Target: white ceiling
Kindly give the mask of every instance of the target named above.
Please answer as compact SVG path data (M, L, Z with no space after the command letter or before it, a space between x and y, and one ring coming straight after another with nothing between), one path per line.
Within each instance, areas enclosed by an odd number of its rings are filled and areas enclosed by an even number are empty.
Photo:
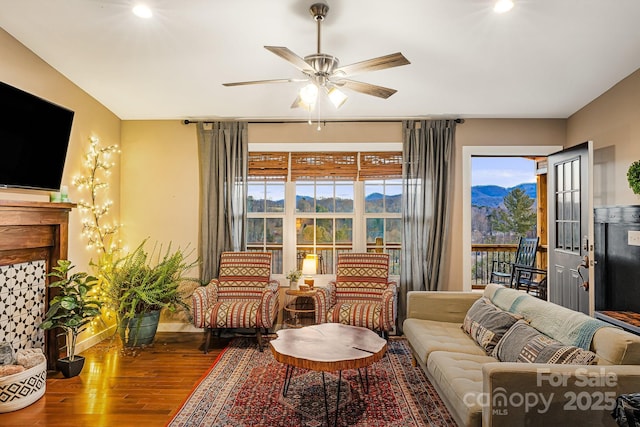
M399 90L387 100L350 92L348 101L339 111L325 109L321 112L323 119L381 119L413 117L443 117L566 118L640 67L640 0L517 0L513 10L503 15L492 12L493 0L327 0L331 10L323 24L322 51L337 56L343 65L400 51L411 61L410 65L358 75L355 79ZM307 112L290 108L301 83L223 87L224 82L281 78L297 78L303 75L291 65L262 47L266 45L286 46L301 57L316 52L316 25L308 11L314 0L142 0L152 7L155 17L146 21L130 13L135 0L0 0L0 26L120 117L126 119L227 118L266 119L305 119Z

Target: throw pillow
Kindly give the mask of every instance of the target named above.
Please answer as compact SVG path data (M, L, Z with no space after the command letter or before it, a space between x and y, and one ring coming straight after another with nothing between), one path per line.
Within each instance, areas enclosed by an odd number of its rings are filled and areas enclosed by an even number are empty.
M506 362L538 363L590 365L596 362L598 356L594 353L574 346L564 344L543 334L524 321L520 320L513 325L504 335L500 341L495 347L492 355L501 361Z
M485 297L481 297L471 306L466 315L462 327L463 330L489 354L493 351L495 347L502 337L519 318L513 314L500 309L491 303L489 299Z

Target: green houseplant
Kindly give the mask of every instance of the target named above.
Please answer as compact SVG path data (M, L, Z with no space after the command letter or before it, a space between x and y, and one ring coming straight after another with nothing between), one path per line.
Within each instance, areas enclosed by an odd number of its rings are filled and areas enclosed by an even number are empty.
M629 168L627 174L628 182L630 187L635 194L640 194L640 160L632 163Z
M57 265L49 275L59 279L48 286L52 288L58 288L58 293L51 301L43 322L38 326L42 329L62 328L66 334L66 341L67 357L58 360L56 365L58 369L62 371L64 376L68 378L78 375L84 366L84 357L75 355L75 349L77 337L96 316L100 315L102 303L95 297L91 295L91 290L97 285L98 279L83 272L69 273L74 267L69 260L59 260Z
M182 281L195 279L185 277L185 273L196 265L197 261L191 262L187 261L188 253L181 249L172 251L170 244L165 252L156 246L150 254L145 248L146 238L134 251L115 261L110 268L103 270L104 279L103 290L107 306L117 314L117 330L126 348L152 344L158 326L160 311L166 309L173 311L180 307L189 313L189 307L180 286Z

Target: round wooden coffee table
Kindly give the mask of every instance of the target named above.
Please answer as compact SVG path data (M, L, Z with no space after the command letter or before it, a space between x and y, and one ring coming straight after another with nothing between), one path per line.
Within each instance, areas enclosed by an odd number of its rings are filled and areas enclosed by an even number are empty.
M270 342L270 347L276 360L287 365L283 387L283 396L286 396L294 368L308 369L322 372L326 419L329 426L329 416L326 386L324 372L339 371L335 419L334 426L337 422L340 394L340 386L343 370L350 369L358 369L362 386L365 387L360 369L365 367L366 388L368 392L368 374L366 368L382 358L387 348L387 342L372 331L365 328L334 323L324 323L317 325L309 326L297 329L284 329L277 332L278 337Z

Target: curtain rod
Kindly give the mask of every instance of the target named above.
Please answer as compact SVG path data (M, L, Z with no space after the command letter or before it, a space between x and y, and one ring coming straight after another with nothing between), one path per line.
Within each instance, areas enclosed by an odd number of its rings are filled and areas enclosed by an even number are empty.
M328 123L394 123L399 122L405 120L429 120L427 119L410 119L390 120L320 120L325 125ZM249 120L248 123L253 124L273 124L296 123L307 123L307 120L298 120L264 121L253 121ZM184 119L183 124L187 125L191 124L195 124L200 122L209 124L217 121L205 120L194 120ZM458 119L453 119L456 123L461 124L465 123L464 119L456 118Z

